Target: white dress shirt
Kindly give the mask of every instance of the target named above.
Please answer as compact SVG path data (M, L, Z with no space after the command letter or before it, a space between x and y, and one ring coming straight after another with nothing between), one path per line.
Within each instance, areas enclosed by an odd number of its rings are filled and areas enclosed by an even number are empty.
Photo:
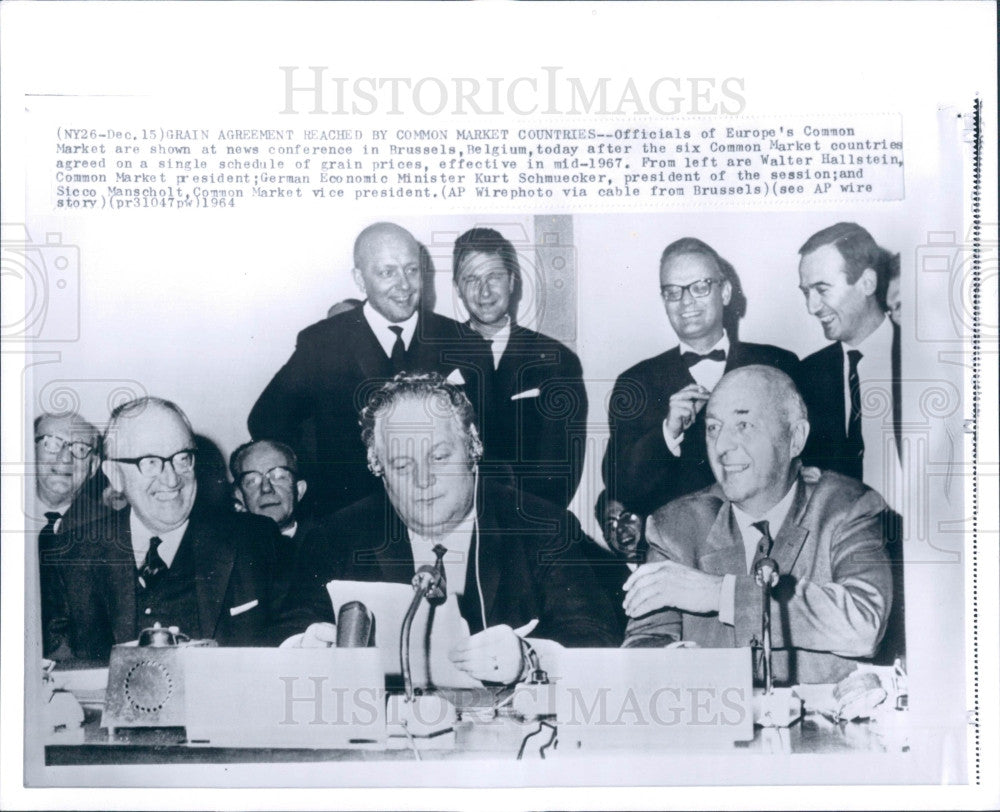
M767 520L772 541L776 539L785 521L793 503L797 487L797 480L782 499L761 517L752 516L733 504L732 510L743 541L747 572L749 574L760 542L764 535L752 524ZM733 574L725 574L723 580L720 595L719 621L728 625L735 625L735 590L736 580Z
M472 511L447 535L439 537L426 537L409 530L410 543L414 561L415 572L421 565L433 565L436 560L433 547L440 544L448 550L443 559L447 584L447 593L460 595L464 593L469 555L474 527L474 515Z
M849 380L849 350L856 349L862 353L858 366L862 412L861 427L864 446L862 481L867 485L880 493L890 505L898 509L898 492L902 474L895 438L893 419L892 352L893 328L890 319L884 318L879 327L856 346L842 345L845 413L845 431L849 430L851 403Z
M483 336L484 340L490 343L493 357L494 369L498 367L511 335L511 321L508 316L506 323L495 333L491 336ZM468 326L475 331L470 319Z
M418 315L416 311L406 321L395 323L390 321L372 307L367 301L363 307L362 312L387 357L391 357L396 338L396 334L389 326L402 327L401 336L405 349L409 350L417 325Z
M171 566L188 525L188 519L179 527L165 533L157 533L148 529L137 516L134 510L130 510L130 528L132 548L137 570L141 568L148 552L151 538L155 536L160 538L161 542L157 552L168 568Z
M706 359L698 362L689 368L690 372L696 383L704 387L710 392L715 388L725 373L726 360L716 361ZM685 436L683 431L675 438L670 435L667 429L667 420L665 417L662 424L663 437L668 448L674 456L680 456L680 449ZM722 337L708 352L718 349L723 350L728 361L730 350L730 342L724 330ZM699 352L683 342L679 342L679 349L682 356L684 352L694 352L700 355L708 354Z

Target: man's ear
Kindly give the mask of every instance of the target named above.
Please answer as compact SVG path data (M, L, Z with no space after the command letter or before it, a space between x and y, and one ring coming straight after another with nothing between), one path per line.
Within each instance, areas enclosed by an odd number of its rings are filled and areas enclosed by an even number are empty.
M297 500L301 501L305 494L307 490L307 482L303 479L299 479L296 483Z
M112 488L116 491L123 492L123 479L117 464L109 460L106 460L101 463L101 468L108 480Z
M810 423L805 419L800 419L793 422L790 428L790 458L794 459L801 454L805 446L810 430Z
M723 280L722 287L721 286L723 306L728 306L731 300L732 294L732 287L729 280Z
M874 295L877 285L877 274L872 268L866 268L859 277L856 283L860 285L862 290L866 296Z
M353 277L356 284L360 291L367 297L367 292L363 275L359 269L355 267L352 272Z

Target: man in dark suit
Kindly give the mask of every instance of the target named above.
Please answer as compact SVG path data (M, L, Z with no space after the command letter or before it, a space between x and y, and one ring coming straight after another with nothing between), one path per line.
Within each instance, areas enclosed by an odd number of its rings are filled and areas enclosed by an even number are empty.
M373 485L365 470L365 453L357 426L357 414L371 392L400 371L435 371L463 386L474 404L480 405L487 394L491 373L482 367L485 352L469 351L456 322L420 308L423 272L419 245L409 232L392 223L377 223L361 231L354 246L354 280L367 298L362 308L352 308L304 329L299 335L294 353L269 383L250 412L248 425L251 437L281 440L298 452L303 476L310 482L310 513L322 514L351 503L373 491ZM314 431L315 450L307 449L306 435Z
M213 638L223 645L274 645L305 624L280 625L270 584L277 530L272 522L257 517L212 513L195 508L194 440L189 421L175 404L148 396L126 403L113 412L104 440L106 459L101 465L112 487L123 495L128 505L110 521L89 524L72 531L66 550L53 565L65 588L71 655L84 659L108 660L112 645L136 639L141 630L158 622L164 627L177 626L192 638Z
M292 448L278 441L258 440L243 444L232 453L229 464L234 483L234 496L238 511L266 517L274 521L282 537L277 550L272 576L275 590L281 598L287 593L294 573L303 541L313 526L312 518L299 518L299 503L307 491L307 481L299 476L297 456Z
M105 477L98 475L100 435L94 426L76 413L55 414L45 413L34 420L35 461L36 465L34 499L28 509L28 525L33 533L37 533L39 561L44 564L54 557L58 557L72 530L78 526L98 519L105 511L100 499ZM41 569L41 618L44 653L57 658L67 655L65 597L51 567L46 566Z
M905 603L903 569L902 519L897 511L902 503L901 424L902 411L900 329L886 313L889 308L887 296L894 265L898 276L899 257L878 246L868 231L854 223L838 223L815 234L800 248L799 279L809 312L818 319L827 338L835 342L802 360L797 381L807 406L812 430L802 457L806 463L857 478L880 493L890 507L883 516L894 579L894 606L878 661L888 664L905 652Z
M797 381L809 411L812 433L802 458L808 463L854 477L880 492L890 505L895 505L895 491L900 479L899 450L900 409L899 330L885 314L892 255L878 246L867 231L855 223L839 223L812 235L800 249L799 277L808 310L821 324L826 338L835 342L802 360Z
M611 607L596 585L590 567L579 548L585 540L578 522L566 510L525 494L520 502L509 488L494 482L480 484L477 465L482 449L469 401L461 391L435 374L401 376L373 395L361 418L371 471L382 480L385 490L336 514L309 536L301 559L309 568L297 582L301 603L316 607L316 616L330 618L330 601L322 585L334 579L411 583L417 567L442 559L449 595L454 594L473 635L449 654L457 666L479 680L513 684L526 674L527 661L521 634L567 646L616 646L621 640ZM303 637L303 646L336 638L330 627L317 623Z
M717 484L669 503L648 518L649 559L626 581L627 647L658 646L683 638L705 647L747 646L761 639L763 596L753 574L758 560L773 559L780 575L769 597L775 681L788 684L837 682L856 668L856 660L871 658L883 634L892 601L892 582L881 517L885 507L880 495L854 479L802 466L799 457L810 429L804 404L791 379L771 366L748 366L727 374L714 390L707 407L707 453Z
M477 347L482 347L481 338L488 342L486 361L495 371L493 392L478 420L486 441L484 467L500 467L511 474L514 487L566 508L576 492L582 473L586 432L587 400L580 361L570 349L554 339L516 324L515 317L522 281L517 253L512 243L492 228L473 228L459 237L453 249L453 284L470 317L462 332Z
M646 516L672 499L710 484L713 477L705 456L704 407L715 385L727 371L751 364L767 364L792 374L798 361L792 353L774 346L740 342L736 328L746 306L734 268L712 248L696 238L683 238L666 246L660 261L660 291L669 321L681 344L626 371L617 379L609 404L610 439L602 466L609 508Z

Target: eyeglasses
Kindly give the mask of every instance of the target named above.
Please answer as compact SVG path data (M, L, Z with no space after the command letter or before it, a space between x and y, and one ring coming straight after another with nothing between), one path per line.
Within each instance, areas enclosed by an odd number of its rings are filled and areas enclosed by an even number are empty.
M725 280L713 279L701 279L686 285L681 286L677 285L661 285L661 296L666 300L672 302L677 302L682 300L685 291L689 291L692 297L697 298L703 298L711 294L712 286L717 284L722 285Z
M135 458L109 458L109 461L131 464L135 465L143 476L151 478L161 474L166 463L169 463L176 474L186 474L194 469L196 449L191 448L179 451L169 457L163 457L156 455L147 455Z
M93 446L82 441L72 441L53 435L42 435L34 437L36 444L40 442L45 451L51 454L56 455L60 454L64 447L68 446L71 454L75 459L82 460L87 458L94 450Z
M296 474L290 469L284 466L277 466L263 473L259 471L248 471L241 473L236 482L241 488L255 491L260 489L265 479L270 483L273 488L281 487L290 488L295 482Z

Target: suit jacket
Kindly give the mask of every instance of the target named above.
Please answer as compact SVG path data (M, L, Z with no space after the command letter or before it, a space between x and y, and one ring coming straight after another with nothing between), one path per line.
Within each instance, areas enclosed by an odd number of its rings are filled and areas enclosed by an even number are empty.
M845 402L844 350L841 342L835 342L802 360L798 368L797 384L809 411L810 433L802 457L804 463L860 479L863 475L863 446L850 443L847 436ZM892 371L893 420L898 448L900 441L901 405L900 376L900 352L899 329L893 326Z
M365 448L360 437L359 413L370 395L394 375L393 366L358 307L312 325L299 333L296 350L263 391L249 414L248 427L253 439L276 439L290 444L300 455L300 473L311 485L302 506L318 516L354 502L379 488L378 481L368 472ZM478 413L486 399L493 371L483 369L485 354L460 336L458 323L433 313L421 312L407 355L407 371L438 372L447 378L457 369L464 381L464 389ZM314 448L306 439L308 431L314 432Z
M484 471L495 467L508 477L514 487L565 508L575 494L582 475L586 434L587 400L579 358L566 346L552 338L515 324L511 328L509 341L495 371L492 395L480 416L480 429L485 445ZM463 337L478 340L478 334L465 324L461 326ZM479 341L486 353L484 362L492 367L493 359L488 343Z
M669 450L663 436L662 424L668 413L670 396L695 381L682 359L679 347L675 347L657 356L643 361L624 372L617 380L609 404L609 422L610 436L603 463L603 474L608 496L619 501L630 511L645 516L677 497L710 485L714 480L707 458L705 434L705 408L700 409L695 420L685 433L678 457ZM751 364L763 364L776 367L794 378L798 360L792 352L773 346L732 341L726 358L725 372Z
M622 632L606 596L598 587L581 545L591 544L570 512L495 483L483 484L479 508L478 555L487 626L506 624L515 629L536 618L540 621L531 637L554 640L567 647L619 646ZM316 620L332 620L332 608L324 585L333 578L410 584L415 571L408 531L384 494L375 494L330 518L307 537L301 560L305 566L297 580L299 606L309 606ZM464 593L459 600L460 609L474 634L483 628L475 576L476 538L469 552Z
M787 684L837 682L854 669L856 658L871 658L883 634L892 599L892 577L885 549L883 517L885 506L879 495L856 480L810 468L800 472L793 504L774 541L771 557L777 562L781 576L771 601L774 679ZM648 520L649 562L670 559L709 573L736 576L735 626L723 624L715 613L697 615L666 608L629 621L625 646L661 645L674 639L692 640L704 647L746 646L761 638L762 592L747 571L744 543L730 505L718 484L678 499L652 514Z
M195 582L201 634L227 646L273 645L306 627L293 617L279 618L271 581L278 531L272 520L245 514L210 513L196 508L192 513L179 550L189 544L194 556ZM112 645L136 639L140 631L136 613L136 568L129 525L129 509L118 512L111 521L94 523L72 530L68 546L54 566L63 585L68 611L70 648L74 657L87 660L108 660Z

